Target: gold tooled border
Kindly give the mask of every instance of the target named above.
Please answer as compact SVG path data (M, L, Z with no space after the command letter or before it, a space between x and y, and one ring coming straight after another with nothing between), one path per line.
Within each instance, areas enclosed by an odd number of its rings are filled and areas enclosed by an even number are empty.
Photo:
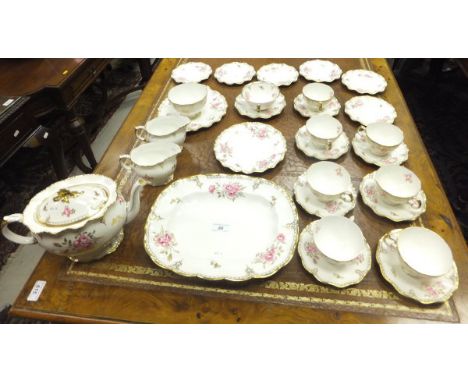
M329 297L299 296L242 290L226 289L215 287L209 287L197 285L178 284L166 281L159 281L143 279L92 272L77 271L72 269L68 273L76 276L91 277L98 279L104 279L116 282L124 282L139 285L148 285L162 287L211 293L218 293L224 295L271 299L280 302L288 302L336 305L346 307L351 307L365 309L380 309L398 313L402 312L428 314L427 308L421 307L413 307L401 304L393 304L352 300L339 300ZM356 291L367 294L374 291L378 294L385 292L387 295L389 292L378 290L361 290L354 288L341 289L337 290L313 284L308 285L300 283L303 286L313 286L314 292L333 295L349 295L354 296ZM297 290L295 283L287 282L267 281L266 289L279 290ZM444 302L439 310L429 313L435 316L447 317L455 320L456 318L448 302ZM397 301L396 298L388 298L392 301Z
M196 277L201 279L215 281L226 280L236 282L241 282L253 279L260 279L270 277L290 262L295 252L298 240L299 232L299 221L297 209L291 197L284 188L273 182L263 178L257 178L249 176L237 174L231 174L215 173L213 174L201 174L179 179L164 189L158 196L151 209L146 221L145 226L144 246L147 253L155 264L156 264L162 268L186 277ZM163 196L180 181L196 180L200 177L214 177L216 178L223 177L246 180L254 182L260 182L272 187L284 195L285 199L290 205L294 221L294 241L290 248L288 256L280 265L274 268L270 273L263 275L250 275L250 277L237 279L226 277L208 277L205 275L194 273L186 273L174 268L169 267L160 263L156 256L152 252L148 243L148 231L151 217L155 208L161 200L159 199Z
M382 236L379 240L376 252L376 260L379 265L380 270L383 277L389 284L393 286L395 290L403 296L419 302L425 305L440 303L444 303L448 301L456 290L458 289L459 281L458 272L457 267L455 261L453 261L453 266L455 269L456 281L453 289L445 298L441 300L421 299L416 298L410 295L399 288L397 284L392 281L390 277L386 274L384 268L382 264L381 253L381 246L385 238L389 235L393 233L398 233L403 229L394 229L387 233Z
M248 122L243 122L232 125L221 132L217 137L214 142L213 146L213 150L215 154L216 159L224 166L222 167L228 168L237 173L241 172L248 175L256 173L262 173L277 166L280 162L284 160L287 149L287 142L282 132L271 125L265 123L252 121L252 122L246 121ZM263 170L255 170L251 172L247 172L241 169L239 170L235 169L229 165L228 165L226 161L219 159L217 155L219 150L217 150L218 145L220 140L229 130L241 125L245 125L246 124L258 124L266 126L270 129L272 129L277 132L282 139L284 146L284 150L281 156L277 162L273 165L271 165Z

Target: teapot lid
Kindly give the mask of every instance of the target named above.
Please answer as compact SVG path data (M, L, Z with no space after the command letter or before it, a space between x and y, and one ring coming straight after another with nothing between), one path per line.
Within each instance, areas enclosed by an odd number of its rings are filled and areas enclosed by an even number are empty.
M85 174L58 181L35 195L30 201L23 212L23 222L34 234L43 233L56 234L67 229L77 229L82 227L90 220L94 220L103 217L108 209L117 199L117 183L112 179L103 175L93 174Z
M76 185L66 188L61 188L51 194L43 200L36 212L36 218L39 223L54 226L61 226L75 223L87 219L91 218L100 212L106 205L108 198L108 194L105 188L98 184L85 184L81 185Z

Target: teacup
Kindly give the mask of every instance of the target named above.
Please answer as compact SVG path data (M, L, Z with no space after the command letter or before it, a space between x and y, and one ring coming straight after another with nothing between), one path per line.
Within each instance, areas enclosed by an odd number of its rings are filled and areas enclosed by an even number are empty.
M354 195L349 190L351 183L351 178L347 170L342 166L330 161L321 161L311 165L306 172L306 179L309 186L317 199L323 202L327 202L341 198L343 200L349 202L354 199Z
M270 108L274 103L280 94L279 87L271 83L262 81L254 81L244 86L242 90L242 96L246 102L258 111L266 110Z
M342 124L336 118L326 115L319 115L311 117L307 120L306 125L306 129L310 136L312 142L318 147L325 149L330 150L332 146L334 141L342 134L343 130Z
M385 243L396 249L403 265L403 270L408 274L419 279L428 279L440 277L446 275L451 269L453 265L453 257L452 252L445 240L436 233L426 228L420 227L408 227L399 232L397 238L390 234L386 234L385 239Z
M377 123L370 124L366 127L361 125L358 130L364 133L366 141L371 152L372 153L378 156L383 156L388 154L397 148L404 140L404 135L401 129L394 125L387 123L379 122Z
M379 168L375 173L375 180L377 187L385 202L391 205L402 205L407 203L413 208L420 209L422 202L416 198L421 189L421 183L418 177L411 171L404 166L392 165L387 165Z
M166 143L153 142L143 144L131 150L130 154L120 155L119 159L122 167L129 171L134 170L136 174L148 181L154 186L157 186L165 184L172 180L173 174L175 170L177 161L176 157L182 150L180 146L174 143ZM128 158L130 163L125 163Z
M201 112L206 103L208 90L207 86L199 83L185 83L172 87L168 93L168 98L174 109L182 115L189 117L193 117Z
M139 126L135 127L136 135L138 139L147 142L174 143L182 146L186 137L186 131L185 127L192 121L187 117L174 115L172 116L159 116L147 122L145 126Z
M309 83L303 87L302 93L306 102L307 106L310 110L318 112L322 111L327 103L334 97L334 93L333 89L329 86L325 84L319 83Z
M359 226L350 219L343 216L329 216L320 219L315 223L313 232L314 242L318 250L332 263L339 264L343 264L351 261L358 257L366 248L366 242Z

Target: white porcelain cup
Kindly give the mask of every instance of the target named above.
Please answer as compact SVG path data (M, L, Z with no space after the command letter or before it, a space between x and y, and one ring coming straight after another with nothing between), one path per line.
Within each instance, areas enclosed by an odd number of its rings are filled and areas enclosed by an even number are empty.
M358 225L348 218L341 216L329 216L320 219L315 223L313 232L314 242L318 250L332 263L343 264L350 262L359 256L366 248L366 242L361 230Z
M403 266L403 270L408 274L419 279L432 279L446 275L452 269L453 263L453 257L452 252L445 240L436 233L426 228L420 227L409 227L402 230L395 236L386 233L384 240L386 244L391 246L397 251Z
M371 124L366 127L361 125L358 130L364 133L369 149L374 155L381 156L387 155L398 147L404 141L404 135L401 129L394 125L387 123L380 122Z
M172 87L168 93L168 98L175 110L183 116L193 117L201 112L206 103L208 90L207 86L199 83L185 83Z
M347 170L342 166L330 161L319 161L319 162L312 164L306 172L306 179L309 186L314 194L320 201L325 202L336 200L340 198L345 201L349 202L354 199L354 195L349 191L351 184L351 178Z
M319 115L311 117L307 120L306 125L306 129L310 136L311 140L315 146L320 148L329 150L332 146L334 141L342 134L343 130L342 124L336 118L326 115Z
M279 87L271 83L262 81L254 81L244 86L242 90L242 96L249 105L259 111L270 109L280 94Z
M418 177L411 171L404 166L392 165L387 165L379 168L375 173L375 179L377 187L385 202L391 205L399 205L408 204L413 208L417 209L421 208L422 202L416 198L421 189L421 183Z
M172 116L159 116L147 122L145 126L139 126L135 127L136 136L140 140L146 142L173 143L183 146L186 136L186 126L192 121L187 117L174 115Z
M149 182L154 186L166 184L172 180L177 162L176 157L181 151L181 147L174 143L166 143L152 142L143 144L131 150L130 154L119 155L120 163L122 167L129 171L133 171L141 177Z
M331 101L334 96L334 92L332 88L328 85L320 83L309 83L303 87L302 93L306 102L307 106L310 110L318 112L322 111L328 102Z

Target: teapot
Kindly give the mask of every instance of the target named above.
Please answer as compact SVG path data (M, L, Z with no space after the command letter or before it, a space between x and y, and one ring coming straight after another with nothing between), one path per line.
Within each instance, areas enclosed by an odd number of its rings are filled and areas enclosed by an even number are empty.
M17 213L3 217L2 233L9 240L18 244L32 244L37 243L47 251L61 256L65 256L76 262L85 262L99 259L112 252L117 248L123 238L123 225L133 220L139 211L140 205L140 196L142 187L148 183L140 178L133 185L128 203L117 189L117 185L115 181L105 176L96 174L85 174L58 181L37 194L32 198L22 213ZM26 236L20 235L10 230L8 225L13 222L19 222L25 225L31 233Z

